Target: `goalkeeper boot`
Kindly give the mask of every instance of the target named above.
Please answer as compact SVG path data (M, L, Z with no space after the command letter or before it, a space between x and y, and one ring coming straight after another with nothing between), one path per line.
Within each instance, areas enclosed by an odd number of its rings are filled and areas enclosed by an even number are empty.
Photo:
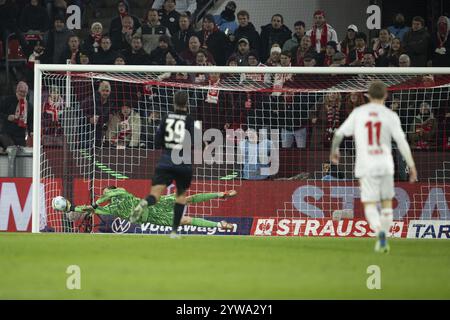
M378 239L375 246L375 252L382 253L388 253L390 250L390 248L387 242L386 234L384 231L380 231L378 235Z
M233 224L229 223L226 221L222 221L220 222L219 223L219 228L226 230L233 230L234 228Z
M224 192L222 198L224 199L231 198L237 195L237 191L233 190L228 191Z
M139 218L141 218L145 208L147 208L148 204L148 203L146 200L142 199L139 203L133 210L130 215L129 221L132 223L135 223L141 219Z

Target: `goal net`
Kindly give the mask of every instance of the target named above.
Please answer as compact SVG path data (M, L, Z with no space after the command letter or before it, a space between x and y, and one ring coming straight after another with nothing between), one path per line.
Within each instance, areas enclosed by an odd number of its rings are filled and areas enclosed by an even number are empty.
M388 106L398 113L415 157L420 181L415 185L408 185L408 168L394 144L393 154L396 170L395 221L392 230L392 236L405 236L410 222L417 220L450 219L449 204L450 154L450 110L448 105L450 90L450 73L448 69L343 68L205 67L64 66L36 65L35 83L34 188L43 187L45 198L33 199L33 231L68 232L167 233L171 227L152 224L130 224L123 216L96 215L71 222L63 213L52 210L51 200L60 194L76 205L90 204L101 196L105 187L112 186L122 187L142 199L150 192L152 176L161 151L156 149L154 140L161 118L173 109L173 93L182 89L189 94L189 113L202 123L203 136L198 139L192 160L194 176L189 195L237 190L237 197L189 204L185 215L215 221L225 220L235 225L233 230L184 226L180 227L181 233L324 236L370 236L372 232L365 221L359 197L358 183L353 177L355 151L352 139L345 139L341 146L342 161L337 167L329 163L329 150L333 134L353 109L366 102L365 93L371 80L381 80L389 86ZM168 186L167 195L175 192L175 186Z

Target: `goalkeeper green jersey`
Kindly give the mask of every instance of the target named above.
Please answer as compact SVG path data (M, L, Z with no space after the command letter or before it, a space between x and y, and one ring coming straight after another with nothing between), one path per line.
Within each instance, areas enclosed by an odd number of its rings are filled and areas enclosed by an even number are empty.
M96 201L96 204L100 206L95 209L95 213L101 215L113 215L128 220L131 212L139 203L141 199L136 197L132 194L123 189L113 189L107 191L103 196ZM175 201L175 194L166 196L162 196L156 205L147 207L143 213L138 223L150 223L165 226L171 226L173 221L173 209ZM75 211L82 212L86 206L77 206ZM101 205L109 201L109 204L102 206Z

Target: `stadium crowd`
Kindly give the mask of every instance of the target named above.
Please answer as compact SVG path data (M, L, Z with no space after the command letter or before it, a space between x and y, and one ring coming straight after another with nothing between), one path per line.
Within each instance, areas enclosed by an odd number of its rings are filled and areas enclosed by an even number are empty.
M293 26L286 26L282 15L275 13L269 23L258 29L251 21L251 14L243 8L238 8L238 2L230 1L219 15L204 15L200 29L195 29L191 19L197 8L197 2L192 0L156 0L142 18L131 15L128 1L117 1L117 14L112 18L108 30L98 21L91 24L89 35L82 38L66 28L66 7L71 4L95 6L95 1L33 0L0 0L0 33L3 40L11 33L15 33L27 58L23 81L18 82L16 95L1 102L0 121L6 124L0 128L0 149L13 145L25 145L26 134L32 132L32 117L28 115L32 99L26 97L33 80L32 69L34 62L47 63L145 65L291 66L388 67L450 67L450 19L442 15L436 22L437 30L433 35L426 29L424 19L419 16L413 17L409 25L401 12L396 15L392 25L383 27L376 38L372 40L354 24L350 23L345 34L338 34L327 21L327 13L321 10L314 12L313 25L309 26L299 19ZM204 128L237 128L246 125L254 128L267 127L281 129L281 144L283 148L304 148L313 147L328 148L334 132L354 107L366 101L362 93L329 93L322 95L280 94L276 91L270 94L229 93L215 88L227 81L226 75L210 74L187 75L183 74L164 74L161 79L180 82L209 84L212 89L199 91L193 100L201 103L197 107L197 116L203 120ZM136 107L136 101L150 97L162 105L170 95L162 89L143 86L133 89L122 83L96 82L95 100L81 101L88 125L98 127L96 139L100 144L153 148L152 135L163 111ZM411 111L412 97L391 97L390 106L399 113L413 147L419 149L441 148L450 149L450 111L444 99L434 99L440 103L434 106L424 102L426 93L417 92L423 101ZM52 144L59 142L52 137L62 134L60 117L64 102L63 93L49 86L43 96L43 114L45 143ZM271 85L274 89L300 83L299 79L287 73L273 76L242 74L239 82L253 81ZM34 32L38 37L29 37Z

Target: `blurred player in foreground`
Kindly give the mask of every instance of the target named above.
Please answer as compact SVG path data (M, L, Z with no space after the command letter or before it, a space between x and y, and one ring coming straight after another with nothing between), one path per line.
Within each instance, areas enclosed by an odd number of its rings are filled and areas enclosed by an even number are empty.
M148 207L157 204L164 190L168 186L175 180L176 186L176 195L175 199L171 237L178 238L177 231L183 216L184 210L187 203L186 193L191 184L193 171L189 156L186 163L183 158L180 164L172 158L173 153L177 151L183 153L185 145L190 153L192 148L191 137L195 136L194 131L201 131L201 126L200 122L194 120L192 116L188 114L188 104L189 98L187 92L183 91L177 91L174 96L174 112L169 112L162 120L156 134L155 141L156 148L162 148L163 152L157 164L152 182L151 194L137 204L130 214L130 221L135 222L140 220L142 215Z
M142 200L124 189L112 186L104 189L103 194L93 205L89 205L73 206L68 200L65 211L67 216L70 221L74 221L85 218L88 214L109 215L117 216L124 219L129 220L131 210ZM165 226L172 226L173 218L173 208L175 204L175 194L162 196L157 204L146 208L137 223L150 223ZM210 221L203 219L184 216L181 221L180 225L191 225L201 227L218 227L227 230L233 230L233 225L225 221L218 222ZM224 199L233 197L238 193L234 190L226 192L197 194L187 197L187 203L196 203L208 201L214 199ZM107 202L108 204L101 206Z
M355 109L338 130L334 134L331 150L330 159L334 164L338 164L340 156L339 147L345 137L354 136L356 151L355 176L360 181L361 199L364 206L365 216L371 227L376 233L378 237L375 248L375 252L389 253L389 246L386 239L393 220L392 200L395 196L394 185L394 166L391 143L393 137L409 168L409 180L411 184L417 181L417 172L411 151L401 126L400 120L397 114L386 107L384 103L387 97L387 87L380 81L374 81L370 85L368 94L370 102ZM380 215L377 205L380 201L382 209Z

